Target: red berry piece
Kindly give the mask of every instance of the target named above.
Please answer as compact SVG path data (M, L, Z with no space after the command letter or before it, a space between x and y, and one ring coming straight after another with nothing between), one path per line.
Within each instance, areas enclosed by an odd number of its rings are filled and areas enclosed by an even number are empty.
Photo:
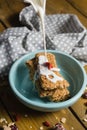
M45 62L44 64L47 68L48 66L48 70L49 69L53 68L52 64L49 62Z
M42 125L49 127L50 125L50 123L46 121L42 123L44 124Z
M61 123L57 123L53 129L54 130L66 130Z
M87 92L84 92L85 93L81 96L85 99L87 99Z
M18 128L15 124L10 126L11 130L18 130Z

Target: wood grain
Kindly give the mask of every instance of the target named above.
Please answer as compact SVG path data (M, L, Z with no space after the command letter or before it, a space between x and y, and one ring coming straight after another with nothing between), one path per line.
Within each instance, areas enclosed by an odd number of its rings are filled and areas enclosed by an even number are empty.
M81 97L72 107L71 105L71 110L73 110L73 111L82 124L86 127L84 128L87 128L87 122L84 121L85 115L86 117L87 106L85 104L87 101L87 99L85 99ZM87 74L87 65L85 65L84 68ZM86 89L85 91L87 91Z
M0 20L0 32L4 31L6 28L6 27L2 20Z
M78 13L79 11L83 16L87 18L87 0L83 0L81 3L79 0L67 0L77 11L78 9Z
M0 0L0 18L6 25L6 26L10 27L11 26L20 26L19 17L19 13L25 6L25 4L20 0L21 1L17 0Z
M65 0L48 0L47 3L47 8L46 6L47 10L47 14L51 14L62 13L68 13L77 15L79 19L86 28L87 26L87 19L76 9L69 3ZM79 1L78 3L80 3ZM70 0L70 1L71 1L72 0Z
M5 108L4 108L2 103L1 102L0 100L0 119L3 118L5 118L8 122L8 123L12 122L8 114L7 113Z
M15 121L13 115L15 114L18 118L18 120L16 120L16 123L19 128L19 130L25 130L32 126L32 130L39 130L40 126L42 126L44 127L44 130L48 130L49 128L45 126L43 126L43 124L44 121L48 121L51 125L50 127L55 124L59 122L60 122L60 121L63 117L66 118L66 123L63 124L64 126L67 130L71 130L73 128L77 130L84 130L84 128L75 117L70 110L66 108L67 109L63 109L56 112L41 112L33 110L32 110L29 108L28 108L18 101L18 100L15 96L10 88L11 87L7 87L7 88L4 89L3 87L1 91L0 92L1 98L4 103L5 107L6 105L6 109L7 109L12 120L13 121Z

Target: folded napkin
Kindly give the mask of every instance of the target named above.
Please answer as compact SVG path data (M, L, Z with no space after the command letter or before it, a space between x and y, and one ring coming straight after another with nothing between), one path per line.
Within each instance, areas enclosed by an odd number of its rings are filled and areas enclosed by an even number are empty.
M29 53L36 50L40 50L43 49L43 41L42 32L40 26L40 19L36 13L32 6L30 6L25 8L20 12L19 17L20 22L23 24L23 27L15 27L6 29L5 31L0 34L0 79L4 79L4 77L8 75L11 65L19 58L23 55L27 53ZM45 21L46 37L47 49L49 49L60 50L69 54L81 61L87 62L87 32L86 28L82 25L76 15L70 14L55 14L51 15L46 15L45 17Z

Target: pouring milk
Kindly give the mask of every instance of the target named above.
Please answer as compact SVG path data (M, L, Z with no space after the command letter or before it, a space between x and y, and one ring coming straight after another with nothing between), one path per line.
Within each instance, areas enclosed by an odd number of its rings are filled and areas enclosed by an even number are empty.
M46 55L46 47L45 34L45 23L44 18L45 20L44 16L45 18L45 12L46 0L24 0L24 2L29 3L31 3L33 6L35 10L39 16L41 20L41 25L43 38L44 49L45 51L45 57Z
M46 48L45 33L45 20L44 22L45 18L45 12L46 0L24 0L24 2L31 3L33 6L36 12L39 16L41 20L41 26L43 37L43 42L44 46L45 56L40 56L39 59L39 65L38 65L39 67L40 68L36 70L35 77L36 80L36 76L37 74L39 69L39 76L40 74L41 76L41 74L46 76L49 81L50 79L50 81L55 83L55 82L59 80L63 80L63 78L57 75L53 72L53 70L58 71L60 70L56 68L54 68L50 69L50 70L43 65L45 62L48 62L48 60L46 56ZM54 78L50 78L49 75L52 75L53 77Z

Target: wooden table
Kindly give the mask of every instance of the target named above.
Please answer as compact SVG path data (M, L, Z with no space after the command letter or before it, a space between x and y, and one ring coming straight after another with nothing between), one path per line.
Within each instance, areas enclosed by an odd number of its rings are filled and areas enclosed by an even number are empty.
M87 113L87 105L84 104L87 102L87 99L83 99L82 97L72 106L69 108L63 109L59 111L55 112L49 112L51 113L45 112L39 112L28 108L22 104L17 100L9 86L9 85L4 84L1 88L0 86L0 122L2 118L4 118L6 119L8 123L13 122L15 122L19 130L40 130L41 128L44 130L49 130L49 128L53 125L61 121L62 118L66 119L66 122L62 122L63 126L67 129L65 130L87 130L87 123L85 120L84 122L84 117ZM73 13L77 15L84 26L87 27L87 0L82 0L82 2L78 0L47 0L47 6L46 8L47 14L62 13ZM28 4L25 4L19 0L0 0L0 32L1 32L7 28L10 27L21 26L18 18L19 12ZM50 123L51 124L50 127L49 127L43 126L43 122L46 121ZM87 66L85 66L85 70L87 70Z

